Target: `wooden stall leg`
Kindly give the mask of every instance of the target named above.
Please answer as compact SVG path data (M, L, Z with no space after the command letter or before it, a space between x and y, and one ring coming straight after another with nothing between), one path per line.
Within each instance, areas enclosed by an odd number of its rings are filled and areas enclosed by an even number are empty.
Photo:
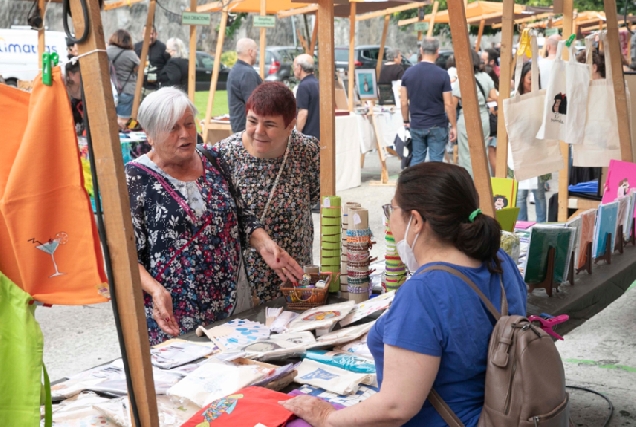
M549 297L552 297L553 290L554 284L554 268L556 253L556 249L550 245L548 252L547 259L547 265L545 277L543 281L537 284L529 284L529 293L533 293L534 289L541 288L545 289Z
M596 265L600 260L605 260L608 265L611 265L612 245L611 246L612 240L612 233L607 233L606 236L606 244L605 251L604 255L597 257L594 261Z
M574 266L575 260L575 251L573 251L572 250L571 257L568 269L568 280L571 286L575 286L575 270Z
M584 266L576 269L576 274L580 273L580 272L586 270L591 276L592 272L592 242L588 242L585 249L586 253L586 261Z
M614 250L619 252L621 254L625 253L624 252L625 240L624 241L623 225L619 225L617 228L617 234L616 243L614 249Z
M629 239L628 241L632 243L632 245L636 246L636 231L634 228L636 225L636 219L633 218L632 221L632 226Z

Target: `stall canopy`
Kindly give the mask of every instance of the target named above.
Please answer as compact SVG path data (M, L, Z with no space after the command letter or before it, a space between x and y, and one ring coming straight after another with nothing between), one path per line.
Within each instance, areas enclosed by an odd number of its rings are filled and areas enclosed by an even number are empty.
M197 12L209 12L220 11L226 4L231 13L259 13L261 10L261 0L233 0L228 3L226 2L214 2L203 5L197 6ZM265 3L265 14L275 14L280 11L303 7L311 4L309 3L301 3L293 2L290 0L267 0Z
M477 1L468 4L465 9L466 13L466 19L468 23L479 23L484 20L486 25L490 25L500 23L503 15L503 3L493 2ZM536 8L515 4L514 9L514 19L522 19L540 13L544 13L546 9L540 8ZM450 22L448 9L434 14L434 24L449 24ZM408 25L419 21L417 18L410 19L399 21L398 25ZM433 16L429 14L424 17L424 22L429 22Z

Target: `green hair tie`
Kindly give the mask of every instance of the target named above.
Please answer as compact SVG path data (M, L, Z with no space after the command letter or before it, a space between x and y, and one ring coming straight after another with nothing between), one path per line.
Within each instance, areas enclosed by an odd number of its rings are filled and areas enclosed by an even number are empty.
M477 208L479 209L474 210L469 216L469 218L468 218L471 223L473 223L477 215L482 213L481 209Z

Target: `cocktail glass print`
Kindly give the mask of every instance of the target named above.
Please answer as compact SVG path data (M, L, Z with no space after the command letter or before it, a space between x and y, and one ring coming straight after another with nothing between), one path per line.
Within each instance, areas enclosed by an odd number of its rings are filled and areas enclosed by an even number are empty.
M67 233L61 232L56 234L56 235L53 239L49 239L47 242L43 243L36 240L32 239L32 241L40 244L36 248L50 255L52 260L55 271L49 278L60 276L66 274L59 271L58 267L55 261L54 254L61 244L62 245L67 244L68 238Z

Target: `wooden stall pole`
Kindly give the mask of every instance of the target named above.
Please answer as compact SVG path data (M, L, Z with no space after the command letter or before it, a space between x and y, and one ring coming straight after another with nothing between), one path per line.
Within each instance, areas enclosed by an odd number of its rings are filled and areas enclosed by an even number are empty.
M318 31L318 22L317 15L314 20L314 27L312 33L312 37L308 51L306 53L312 56L314 55L315 50L317 41Z
M606 24L607 32L605 48L609 50L611 61L611 70L615 95L615 101L618 118L618 123L619 139L621 150L621 160L629 162L633 162L633 156L630 133L630 121L628 113L628 106L626 94L622 63L622 55L619 38L616 5L616 0L605 0L604 3L606 18Z
M429 22L429 27L427 33L427 37L432 37L433 35L433 29L435 21L439 6L439 1L434 1L431 16Z
M504 0L503 5L501 47L500 51L501 63L500 75L504 78L500 79L499 86L497 132L497 149L496 153L497 159L495 171L495 175L500 178L507 178L508 138L505 123L505 119L503 106L504 100L510 98L511 88L511 79L503 76L510 76L513 68L511 61L512 56L514 29L514 0Z
M215 57L213 65L213 71L211 79L211 83L203 128L203 139L207 144L208 131L211 120L212 111L214 98L219 75L220 65L220 59L222 52L228 15L228 9L226 6L222 12L221 20L217 39L217 43L215 53ZM216 32L212 26L211 28L212 35Z
M150 33L153 27L156 4L155 0L150 0L148 7L147 17L146 22L142 47L140 61L137 73L137 84L136 84L131 116L133 119L137 119L138 110L141 98L141 94L143 89L145 65L148 57Z
M384 23L383 30L380 47L378 55L377 63L376 68L376 79L380 80L379 79L381 70L383 63L385 48L386 39L388 31L388 28L390 20L390 15L384 15Z
M106 49L99 5L97 0L88 0L86 5L90 22L88 38L78 46L80 56L92 52L80 59L86 103L85 108L90 117L90 126L105 222L106 244L110 250L113 273L111 287L116 296L132 386L141 421L137 427L157 427L159 423L145 312L137 259L137 255L118 129L109 73L108 55L100 50ZM85 26L80 0L71 0L72 21L77 35L83 34Z
M476 42L475 47L475 51L479 52L481 45L481 43L483 32L485 25L485 20L483 19L481 20L480 21L479 28Z
M321 183L320 190L321 196L330 196L336 194L335 181L336 164L335 159L335 93L334 26L334 9L332 0L317 0L319 6L317 16L318 36L321 41L319 53L320 115L320 179ZM350 83L354 77L350 76ZM356 23L354 18L351 23ZM350 84L350 95L352 89ZM352 99L352 95L348 98Z
M569 184L569 145L561 141L560 148L564 163L563 167L559 172L559 179L558 183L559 187L558 198L558 221L563 222L567 220L568 216L569 192L568 188ZM574 12L573 9L573 0L563 0L563 24L562 37L564 40L569 38L572 33L573 29Z
M448 10L459 82L462 96L462 104L468 138L469 149L475 185L479 195L480 207L484 214L494 217L495 213L492 195L490 176L487 161L484 139L476 89L471 49L466 21L464 0L448 0Z
M265 79L265 60L266 54L265 56L266 42L266 28L261 26L260 31L260 75L261 79ZM260 0L260 15L265 17L266 13L266 0Z
M43 58L42 56L45 51L46 47L45 40L45 24L44 20L45 16L45 0L38 0L37 6L42 17L42 23L41 28L38 29L38 64L40 71L43 67Z
M197 25L190 25L189 57L188 74L188 96L190 100L194 103L195 92L196 86L196 59L197 37ZM190 0L190 12L197 12L197 0ZM215 61L219 58L215 58Z
M352 112L354 108L355 92L354 94L355 72L355 43L356 21L355 19L356 15L356 2L350 2L350 13L349 20L350 24L349 41L349 56L348 79L348 93L349 111ZM324 20L320 19L318 20L322 22ZM320 34L322 32L320 28L319 30Z
M303 36L299 28L296 29L298 39L301 45L305 51L308 51L309 49L309 45Z

